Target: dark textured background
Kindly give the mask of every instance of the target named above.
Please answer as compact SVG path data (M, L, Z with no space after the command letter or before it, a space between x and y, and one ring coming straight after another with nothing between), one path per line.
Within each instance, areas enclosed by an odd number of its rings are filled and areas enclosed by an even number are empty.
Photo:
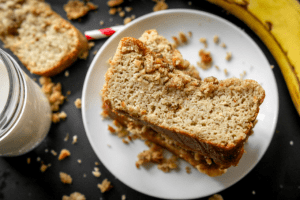
M38 148L23 156L8 158L0 158L0 199L14 200L41 199L45 200L56 199L61 199L64 194L68 195L76 191L83 193L88 199L121 199L121 195L125 194L128 200L137 199L157 199L142 194L133 190L122 183L103 166L92 149L86 136L82 121L81 110L75 108L74 103L75 99L81 97L84 79L90 64L94 56L92 52L99 49L107 40L103 39L96 42L87 60L79 60L68 69L70 75L67 79L63 73L53 77L53 81L62 83L64 95L69 89L73 93L68 97L69 101L64 103L60 109L68 114L67 120L57 124L53 124L47 137ZM191 1L193 5L189 6L187 0L166 0L170 8L188 8L210 12L229 20L246 31L261 48L271 64L275 66L273 70L276 78L279 94L279 116L275 134L266 153L254 169L239 182L220 193L225 200L232 199L300 199L300 119L294 107L279 67L267 48L255 34L242 22L220 8L205 1ZM118 24L123 24L123 19L117 15L112 16L107 13L109 9L105 0L98 1L94 0L93 3L99 5L97 12L92 11L79 22L72 20L72 24L82 31L112 26ZM133 7L133 11L126 13L126 17L134 14L138 17L151 12L155 3L150 0L139 0L126 1L121 7L129 6ZM52 5L52 9L66 18L63 6L68 0L45 0ZM49 152L53 148L58 154L63 147L69 149L72 155L63 161L59 161ZM114 188L103 195L96 186L105 178L111 181ZM60 170L69 174L73 177L73 185L65 185L60 182L59 175ZM40 173L40 162L35 161L39 157L47 164L51 162L52 166L44 173ZM95 161L100 162L99 168L102 174L100 178L95 178L91 173L95 166ZM39 76L31 75L18 60L15 56L14 56L26 73L34 79ZM78 135L78 143L74 145L71 144L73 135ZM70 136L68 143L63 140L68 132ZM26 161L29 156L32 163L28 165ZM100 20L106 23L102 26L98 25ZM76 159L81 159L82 163L78 164ZM11 55L13 54L7 49L3 49ZM44 149L50 149L47 154ZM289 145L292 140L294 145ZM82 177L85 172L86 178ZM109 21L110 17L114 21Z

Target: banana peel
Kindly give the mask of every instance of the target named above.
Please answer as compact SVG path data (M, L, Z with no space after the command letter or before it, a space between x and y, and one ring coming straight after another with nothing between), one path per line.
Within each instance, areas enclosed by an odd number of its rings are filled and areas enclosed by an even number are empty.
M300 116L300 3L296 0L206 0L209 2L221 7L241 20L256 33L268 48L278 64L284 77L286 83L293 102L298 113Z

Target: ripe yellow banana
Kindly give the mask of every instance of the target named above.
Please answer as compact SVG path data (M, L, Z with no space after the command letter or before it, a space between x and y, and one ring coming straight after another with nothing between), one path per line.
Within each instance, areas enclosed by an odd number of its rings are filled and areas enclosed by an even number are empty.
M261 39L268 48L276 60L281 70L288 88L293 102L300 116L300 3L296 0L206 0L221 7L237 17L250 27Z

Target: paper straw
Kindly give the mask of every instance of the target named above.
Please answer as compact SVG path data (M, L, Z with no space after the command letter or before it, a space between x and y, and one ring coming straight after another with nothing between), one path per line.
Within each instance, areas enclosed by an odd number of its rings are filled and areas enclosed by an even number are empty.
M108 28L94 30L86 31L84 32L85 36L87 39L88 40L93 40L97 39L106 38L112 35L117 31L121 30L124 26L122 25L118 25L120 26L115 26Z

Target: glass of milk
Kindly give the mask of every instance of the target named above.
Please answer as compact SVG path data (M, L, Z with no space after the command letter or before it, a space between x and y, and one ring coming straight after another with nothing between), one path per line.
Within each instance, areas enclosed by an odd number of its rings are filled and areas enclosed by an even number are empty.
M14 59L1 49L0 50L0 156L14 156L21 155L28 152L41 143L46 136L51 126L51 111L49 102L45 95L42 92L39 86L25 74Z

